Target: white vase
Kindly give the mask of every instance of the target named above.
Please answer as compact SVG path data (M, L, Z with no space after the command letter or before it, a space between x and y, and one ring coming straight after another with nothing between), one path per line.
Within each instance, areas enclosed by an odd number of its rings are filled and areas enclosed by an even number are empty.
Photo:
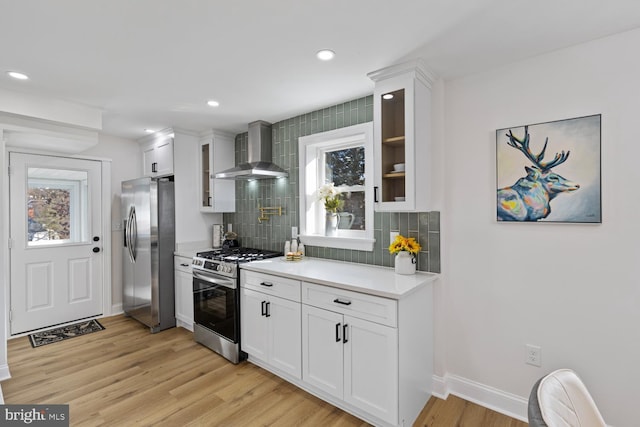
M327 213L326 215L325 230L325 236L337 236L338 222L339 218L337 213Z
M402 251L397 253L395 260L395 273L397 274L408 275L415 274L416 270L416 261L415 257L406 251Z

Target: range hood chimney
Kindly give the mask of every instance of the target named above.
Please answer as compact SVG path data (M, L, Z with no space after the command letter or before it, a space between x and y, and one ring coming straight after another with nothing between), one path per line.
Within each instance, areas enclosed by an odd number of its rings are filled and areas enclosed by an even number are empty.
M272 137L271 124L264 121L256 121L249 124L248 137L248 162L215 174L215 178L224 179L249 180L288 177L288 173L283 169L271 162L272 154Z

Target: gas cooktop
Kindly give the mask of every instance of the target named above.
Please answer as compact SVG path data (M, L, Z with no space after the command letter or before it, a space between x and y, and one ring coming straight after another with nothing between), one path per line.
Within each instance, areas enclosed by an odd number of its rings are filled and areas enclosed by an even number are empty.
M283 255L281 252L243 247L237 247L233 248L215 249L210 251L200 252L196 254L196 258L199 258L216 261L221 261L229 263L243 263L252 261L277 257Z

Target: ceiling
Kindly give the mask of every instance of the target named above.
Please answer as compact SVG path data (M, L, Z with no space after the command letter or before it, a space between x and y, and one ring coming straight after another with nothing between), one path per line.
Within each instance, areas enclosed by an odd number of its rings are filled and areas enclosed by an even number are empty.
M0 88L79 103L103 109L103 133L134 139L144 136L144 128L160 129L173 126L196 131L215 129L236 133L247 131L247 123L259 119L273 122L372 93L374 86L367 73L410 58L422 57L441 78L452 79L597 38L640 27L640 2L634 0L281 0L0 0ZM325 63L316 59L315 53L324 47L336 51L336 58ZM5 74L11 69L31 76L27 81L16 81ZM205 104L211 98L221 104L213 109Z

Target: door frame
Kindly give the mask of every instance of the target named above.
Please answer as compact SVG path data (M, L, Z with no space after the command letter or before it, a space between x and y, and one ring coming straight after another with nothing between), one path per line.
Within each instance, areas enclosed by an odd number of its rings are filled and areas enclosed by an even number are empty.
M4 333L4 340L28 335L29 333L10 335L9 309L10 305L10 253L8 248L10 232L9 219L10 200L9 195L9 153L18 153L49 156L54 157L64 157L84 160L101 161L102 195L101 199L102 211L101 210L103 243L101 252L103 259L102 290L102 316L96 317L106 317L112 315L112 268L111 193L111 160L97 157L48 152L37 150L23 149L16 147L7 147L0 128L0 152L2 157L1 162L2 166L0 179L2 199L2 208L0 214L2 222L2 229L0 229L0 265L3 271L2 284L2 291L5 303L0 309L4 323L0 336ZM3 377L3 370L0 359L0 382Z

